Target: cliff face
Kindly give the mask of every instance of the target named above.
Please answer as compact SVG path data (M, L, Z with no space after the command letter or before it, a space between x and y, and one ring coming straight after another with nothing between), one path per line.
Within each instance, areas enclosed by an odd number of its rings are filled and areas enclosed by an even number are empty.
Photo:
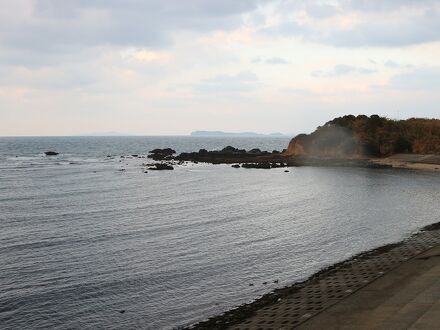
M368 117L363 115L357 116L348 115L343 117L336 118L319 127L311 135L301 134L291 140L285 155L292 156L302 156L332 158L354 158L376 156L376 157L387 156L398 153L440 154L440 120L434 119L418 119L414 118L406 120L396 121L374 115Z

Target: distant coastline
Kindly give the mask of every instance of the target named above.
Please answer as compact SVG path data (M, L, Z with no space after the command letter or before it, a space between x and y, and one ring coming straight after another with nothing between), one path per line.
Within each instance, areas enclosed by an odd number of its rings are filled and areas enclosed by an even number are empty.
M291 137L294 135L288 135L276 132L276 133L265 134L252 132L233 132L213 131L194 131L190 133L190 136L195 137L270 137L275 138L279 137L282 138Z

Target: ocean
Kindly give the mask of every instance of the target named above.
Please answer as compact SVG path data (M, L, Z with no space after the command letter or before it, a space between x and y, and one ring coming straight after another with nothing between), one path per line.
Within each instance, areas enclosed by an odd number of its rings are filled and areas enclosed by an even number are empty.
M0 137L0 329L33 329L40 328L63 329L173 329L189 325L253 300L275 289L303 280L323 268L367 250L404 239L422 227L440 220L440 175L436 173L388 169L313 167L262 169L236 169L228 165L187 164L172 171L144 171L143 163L150 160L129 155L145 156L150 149L170 147L179 152L222 148L228 145L245 149L280 150L287 147L288 138L121 137ZM60 151L58 156L46 157L44 151Z

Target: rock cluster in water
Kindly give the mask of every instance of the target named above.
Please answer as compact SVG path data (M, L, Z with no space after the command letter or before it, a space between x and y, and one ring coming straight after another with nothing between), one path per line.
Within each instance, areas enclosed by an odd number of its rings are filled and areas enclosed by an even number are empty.
M287 167L288 165L287 163L281 162L263 162L259 163L244 163L240 166L243 168L248 168L265 169L278 168L283 167ZM237 166L235 165L231 166L237 168Z
M175 168L171 165L166 163L157 163L147 168L150 170L172 170Z
M205 149L201 149L197 152L184 152L175 157L176 160L198 162L204 162L216 164L241 163L265 163L274 158L282 158L280 152L275 150L271 152L261 150L257 148L247 151L244 149L240 149L230 146L228 146L220 150L209 151Z
M176 151L170 148L166 148L162 149L157 148L155 149L150 151L148 157L149 158L150 158L157 161L162 160L171 160L173 159L173 155L177 152Z
M201 149L196 152L184 152L177 155L175 150L171 148L166 148L162 149L158 148L154 149L149 152L148 158L152 159L159 163L143 164L149 170L173 170L175 165L185 165L186 162L191 162L195 164L201 162L215 164L233 164L232 167L237 168L247 168L268 169L288 166L283 154L276 150L271 152L265 151L255 148L250 150L240 149L230 146L228 146L220 150L209 151L205 149Z

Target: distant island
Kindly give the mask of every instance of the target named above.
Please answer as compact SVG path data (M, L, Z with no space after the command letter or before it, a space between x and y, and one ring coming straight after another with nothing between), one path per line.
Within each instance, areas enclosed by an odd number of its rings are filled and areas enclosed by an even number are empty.
M233 132L213 131L194 131L190 133L190 136L197 137L276 137L291 137L291 135L287 135L280 133L276 133L264 134L252 132Z

